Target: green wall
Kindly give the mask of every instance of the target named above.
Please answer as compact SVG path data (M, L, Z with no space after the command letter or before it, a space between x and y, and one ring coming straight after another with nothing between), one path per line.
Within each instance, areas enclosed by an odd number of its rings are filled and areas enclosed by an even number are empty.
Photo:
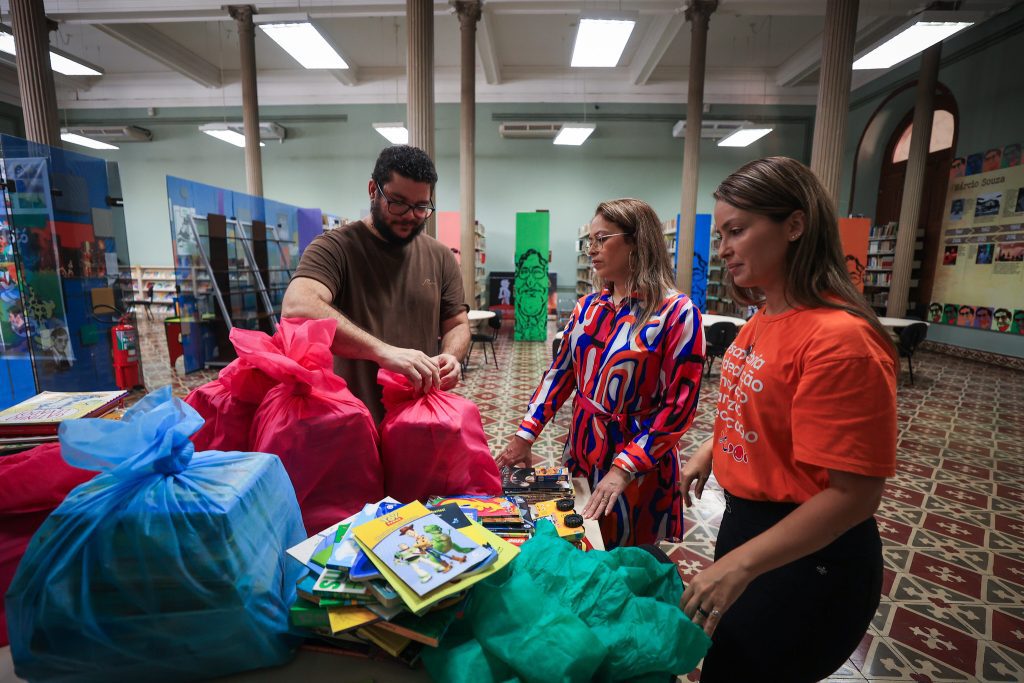
M515 212L547 209L551 212L552 271L558 273L560 289L575 288L575 236L601 200L631 195L651 202L664 221L674 217L680 207L683 141L670 136L673 124L684 112L683 106L588 105L585 115L598 118L598 129L582 147L554 146L550 140L502 140L496 117L584 119L584 105L492 104L477 107L477 217L487 230L487 270L513 271ZM199 122L240 119L238 111L161 110L158 117L147 119L142 111L71 111L74 123L130 121L153 130L153 142L122 145L120 150L103 153L106 158L117 161L121 171L132 261L137 264L170 265L171 255L164 176L173 175L244 192L244 151L198 132ZM265 195L274 199L358 219L368 206L366 184L378 151L388 143L370 127L374 121L404 120L405 105L355 105L346 107L267 108L260 113L263 120L277 120L288 129L288 139L281 144L270 142L262 149ZM740 114L784 121L773 133L747 148L719 148L709 141L702 143L698 212L709 212L713 209L712 191L727 174L750 159L778 153L808 160L813 111L812 107L721 107L713 107L706 118L732 118ZM436 201L440 210L459 210L458 105L437 106L436 160L440 177Z

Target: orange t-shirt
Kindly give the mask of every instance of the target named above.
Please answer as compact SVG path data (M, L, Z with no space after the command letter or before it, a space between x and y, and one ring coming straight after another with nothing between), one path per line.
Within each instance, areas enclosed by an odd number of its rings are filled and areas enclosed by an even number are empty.
M743 327L723 358L713 442L713 468L717 481L734 496L754 500L802 503L828 486L828 468L874 477L894 476L896 458L896 361L876 331L865 320L835 308L796 309L771 317L759 310Z

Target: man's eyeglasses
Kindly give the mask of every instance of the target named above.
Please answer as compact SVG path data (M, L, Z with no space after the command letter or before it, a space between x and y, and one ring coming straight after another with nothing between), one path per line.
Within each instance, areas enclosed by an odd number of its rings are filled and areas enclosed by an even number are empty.
M614 233L594 237L586 236L582 238L582 248L583 252L587 253L593 250L601 251L608 240L613 237L627 235L630 233Z
M389 211L393 215L402 216L406 214L410 211L421 214L424 219L428 218L436 209L432 202L428 204L410 204L406 202L389 198L384 192L379 183L375 183L378 192L385 201Z

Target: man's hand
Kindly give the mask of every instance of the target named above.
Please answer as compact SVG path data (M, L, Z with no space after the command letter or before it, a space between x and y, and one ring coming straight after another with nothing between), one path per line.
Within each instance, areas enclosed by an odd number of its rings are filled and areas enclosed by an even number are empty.
M376 360L382 368L399 373L406 377L417 392L424 393L432 388L439 388L441 384L440 371L434 360L418 350L396 347L388 345L379 355Z
M439 367L440 383L440 389L446 391L452 389L457 385L460 378L461 370L461 365L454 355L443 353L431 359Z

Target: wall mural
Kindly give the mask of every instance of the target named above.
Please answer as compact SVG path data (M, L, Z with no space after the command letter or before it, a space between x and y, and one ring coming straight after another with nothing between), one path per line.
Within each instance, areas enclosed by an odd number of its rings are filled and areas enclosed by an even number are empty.
M516 213L516 270L514 286L515 324L514 338L518 341L545 341L547 337L547 324L549 278L548 274L549 234L549 214L545 212Z

